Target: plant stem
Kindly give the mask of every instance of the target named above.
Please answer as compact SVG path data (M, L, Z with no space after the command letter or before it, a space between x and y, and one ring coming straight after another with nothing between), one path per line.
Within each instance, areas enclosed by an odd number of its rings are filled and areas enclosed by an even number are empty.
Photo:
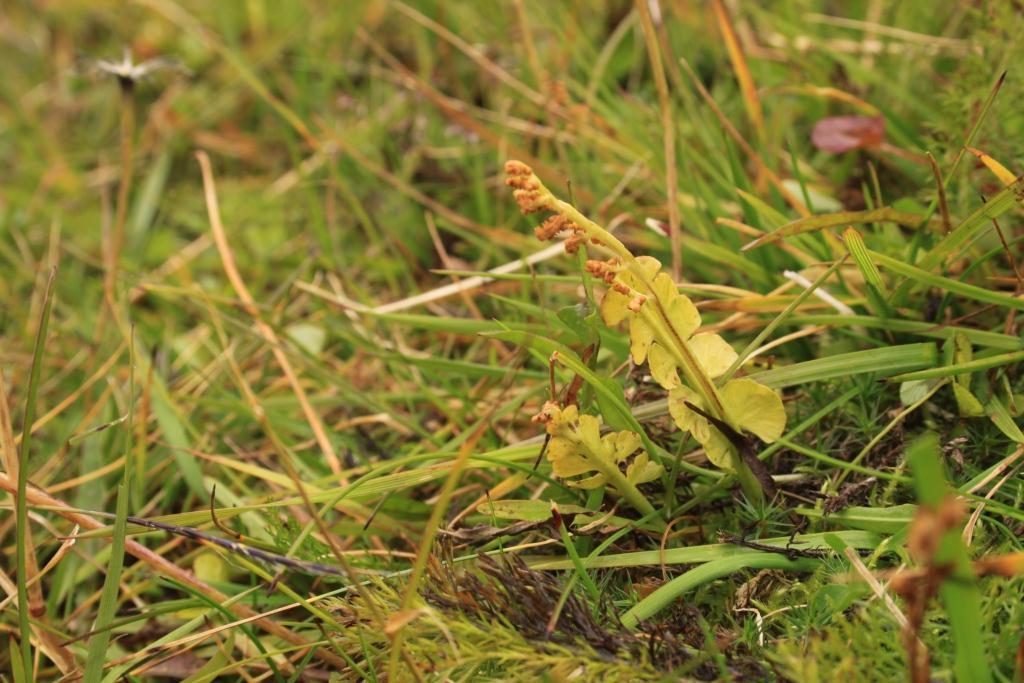
M626 501L630 503L634 508L645 515L657 514L655 508L639 489L622 474L616 463L607 460L601 456L597 449L588 443L586 439L581 439L579 443L586 453L587 461L597 469Z
M107 271L104 286L104 292L109 304L113 306L115 299L116 280L121 250L123 246L129 194L132 180L133 170L135 115L134 96L134 83L129 79L119 79L120 91L120 174L114 228L107 246Z

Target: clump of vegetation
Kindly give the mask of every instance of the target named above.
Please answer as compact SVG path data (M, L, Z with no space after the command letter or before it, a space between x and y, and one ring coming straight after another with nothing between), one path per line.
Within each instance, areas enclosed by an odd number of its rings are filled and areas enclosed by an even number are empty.
M719 467L744 474L740 478L750 496L759 497L761 484L774 489L766 476L763 483L753 481L750 464L761 470L758 461L745 451L741 436L731 442L727 436L749 431L769 443L781 436L787 419L779 393L752 380L728 380L719 388L713 380L732 372L740 362L735 350L717 333L694 334L701 327L701 318L691 299L680 292L669 274L662 272L660 262L649 256L636 257L614 236L582 215L573 207L555 198L526 164L514 161L506 163L507 180L523 213L554 212L535 232L543 241L568 232L565 249L570 255L586 242L612 255L607 261L587 260L586 271L610 285L600 304L601 317L609 327L629 320L630 357L637 366L649 361L651 376L669 392L668 407L675 424L702 445L709 460ZM553 438L548 453L555 474L564 477L598 469L601 473L575 485L593 488L609 482L639 510L649 515L654 509L642 503L634 484L655 480L664 470L642 453L627 469L625 482L617 470L617 465L639 447L639 436L625 431L605 438L605 444L597 446L598 422L582 416L578 430L571 428L577 417L554 406L548 406L537 416Z
M7 515L3 519L3 680L666 680L877 680L1012 681L1024 676L1021 631L1024 578L1024 413L1021 128L1016 101L1024 20L1014 8L879 2L676 3L432 2L277 3L146 0L126 6L67 0L58 6L13 4L0 11L0 185L0 471ZM532 237L519 213L541 215Z

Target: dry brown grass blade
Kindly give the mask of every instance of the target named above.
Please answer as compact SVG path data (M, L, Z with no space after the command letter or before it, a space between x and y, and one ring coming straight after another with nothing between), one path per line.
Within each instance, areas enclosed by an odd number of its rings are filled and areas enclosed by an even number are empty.
M233 253L227 239L220 217L220 213L209 156L201 150L195 154L201 168L205 195L212 234L228 278L245 309L270 347L272 352L294 393L332 472L339 476L344 468L327 435L321 419L309 401L299 379L285 353L273 328L262 319L255 301L237 270ZM341 478L338 482L344 486L348 482Z
M328 528L326 523L310 499L307 490L292 460L292 455L270 422L265 411L230 351L230 345L221 325L217 321L217 327L222 343L226 350L225 355L229 368L259 424L281 457L280 461L297 491L305 507L337 561L342 571L366 603L370 605L376 619L383 623L384 615L377 610L373 601L348 562L338 541ZM201 153L200 162L203 168L205 186L215 203L216 199L208 158ZM219 214L214 203L211 207L211 222L219 224L219 220L213 218ZM404 649L399 647L399 653L408 663L411 657ZM339 477L342 486L347 485L347 478ZM263 326L273 335L272 329L260 320ZM217 239L219 249L223 233ZM274 345L275 351L279 351L279 346Z
M308 486L304 484L295 466L291 452L280 437L268 418L266 412L235 359L226 335L220 322L214 317L221 343L225 347L224 356L230 371L257 421L279 455L282 466L312 519L337 560L344 573L361 593L365 590L360 586L359 579L345 559L335 536L330 533L322 516L313 504L309 496Z
M908 621L906 616L899 608L878 579L865 565L856 551L847 546L844 550L844 554L857 574L868 584L875 596L881 599L902 629L906 628Z
M1003 460L981 481L969 491L973 493L982 488L997 476L1005 471L1007 473L987 492L985 499L990 500L995 494L1010 478L1014 473L1012 466L1024 453L1024 446L1021 446ZM962 536L966 545L971 546L974 530L986 505L982 501L976 507L964 528Z
M18 453L14 437L9 403L5 380L2 371L0 371L0 452L7 474L16 481L19 473L19 464ZM28 598L29 612L34 618L39 619L45 617L45 603L42 593L41 585L37 580L39 570L33 540L30 534L26 533L24 537L28 586ZM35 629L37 637L40 629ZM23 533L19 528L18 532Z
M760 156L743 137L720 108L685 58L679 60L690 77L695 88L712 111L726 132L737 144L754 165L759 173L763 173L789 205L803 217L809 217L811 213L801 200L788 190L776 173L770 169Z
M402 77L407 86L428 100L453 122L473 132L506 157L522 159L531 166L540 177L553 181L563 179L565 174L553 168L539 159L527 149L513 144L503 136L499 135L464 111L464 104L445 95L417 76L363 29L356 33L383 63ZM481 226L457 214L457 222L449 214L456 213L446 206L430 199L408 186L403 189L395 186L431 210L465 227L476 229ZM594 199L592 194L583 187L574 188L575 195L582 203L591 203ZM347 145L343 145L343 150L365 167L364 158ZM366 166L369 170L394 186L394 182L375 171L371 166Z
M120 358L127 345L122 341L118 347L103 364L99 369L84 382L77 386L75 390L43 415L36 419L31 428L32 433L35 433L60 414L70 406L75 404L81 397L88 390L99 380L103 378L110 369ZM15 444L20 444L23 435L19 434L14 438Z
M944 183L943 182L941 172L933 155L927 151L926 156L932 170L935 180L937 188L937 198L940 214L942 221L944 234L948 234L952 229L952 223L948 206Z
M542 108L555 104L541 94L513 76L506 70L491 60L481 51L464 40L446 27L431 19L415 9L398 0L394 0L391 4L395 9L434 33L451 44L472 60L487 73L510 88L535 105Z
M384 314L397 312L438 301L493 282L493 278L481 275L474 275L453 283L441 286L409 297L375 306L369 306L348 298L338 293L328 291L313 284L301 281L295 283L295 287L345 310L354 316L358 313ZM564 246L559 243L489 270L488 273L498 275L516 272L564 253ZM389 343L381 339L380 343L387 349Z
M212 245L210 236L204 233L179 250L174 252L165 262L151 272L143 280L153 282L158 282L177 271L183 268L199 256ZM144 296L147 290L146 284L142 283L132 288L129 293L129 302L135 303Z
M33 635L40 649L50 660L54 662L65 676L81 675L81 670L73 654L61 641L53 631L44 626L33 625ZM32 578L29 588L41 585L41 579L59 564L75 542L75 538L66 538L44 567ZM0 601L0 610L6 609L8 604L17 600L17 585L5 574L0 571L0 585L7 594L6 598ZM77 535L79 529L76 525L72 532L72 536ZM40 622L45 620L45 615L39 617Z
M200 41L234 67L243 81L298 133L312 150L321 148L321 141L316 138L298 115L263 84L209 29L177 3L169 0L137 0L138 3L148 7L168 20L196 36Z
M724 217L719 217L715 219L715 224L733 229L742 234L758 238L766 234L764 231L736 220ZM784 242L779 245L780 248L793 256L806 266L810 266L818 262L817 258L789 243Z
M672 278L677 281L682 280L682 251L678 194L678 171L676 161L675 122L662 55L661 47L648 4L648 0L635 0L635 7L640 18L648 54L658 94L663 136L663 150L665 158L670 243L672 255Z
M874 117L881 115L881 111L876 107L858 96L838 88L826 86L800 85L785 86L766 88L765 93L786 93L803 94L830 99L850 105L861 111L865 115Z
M300 636L278 623L262 616L245 605L229 603L230 597L195 577L192 572L178 566L137 542L126 539L125 548L128 553L150 566L155 573L191 587L211 600L222 605L240 619L255 618L258 625L268 633L293 645L315 647ZM104 528L104 524L90 516L72 509L64 502L30 485L26 498L29 504L48 507L64 518L88 530ZM348 666L344 660L323 647L316 647L315 656L326 664L343 669ZM17 492L17 482L5 473L0 475L0 488L12 493Z
M744 104L753 125L759 137L764 134L764 124L763 111L754 81L728 11L724 4L723 0L713 0L712 8L726 47L735 74L740 86Z
M457 268L457 264L452 259L438 231L432 214L428 211L424 215L424 221L436 253L444 269L453 270ZM473 298L466 289L459 289L459 295L463 302L474 318L482 321L483 317ZM496 340L495 348L503 350L503 355L507 356L508 352L500 341ZM458 286L462 279L455 275L451 275L452 284Z

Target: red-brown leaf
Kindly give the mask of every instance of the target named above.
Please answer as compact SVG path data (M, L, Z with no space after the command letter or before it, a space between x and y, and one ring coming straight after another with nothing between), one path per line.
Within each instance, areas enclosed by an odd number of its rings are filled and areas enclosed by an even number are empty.
M881 144L884 139L885 124L883 117L849 116L825 117L818 121L813 130L811 137L812 143L819 149L832 153L839 154L855 149L875 147Z

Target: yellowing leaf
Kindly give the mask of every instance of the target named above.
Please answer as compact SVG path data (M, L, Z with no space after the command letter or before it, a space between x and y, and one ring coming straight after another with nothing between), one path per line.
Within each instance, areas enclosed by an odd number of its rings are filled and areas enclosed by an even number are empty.
M641 441L640 437L637 433L628 431L612 432L606 435L602 439L602 443L607 452L609 452L617 463L623 461L639 449L641 445Z
M588 490L596 489L606 484L607 480L605 475L599 473L583 479L568 482L572 487Z
M654 333L649 324L640 317L637 316L632 318L630 325L630 352L634 363L638 365L644 363L654 338Z
M733 425L740 430L752 433L769 444L782 435L786 422L786 413L780 396L776 391L753 380L747 379L738 379L727 382L720 390L722 401Z
M958 382L954 382L952 385L960 416L965 417L979 417L985 415L985 408L969 389L969 388Z
M774 441L782 434L786 421L786 415L780 396L773 390L750 379L742 379L729 381L719 392L731 424L740 432L750 432L766 442ZM704 402L694 391L683 385L669 391L668 402L669 411L679 429L690 432L704 448L709 460L719 468L729 471L734 471L734 455L732 446L728 439L704 417L688 407L687 402L705 411Z
M708 333L702 333L693 336L688 343L691 350L709 377L713 379L722 375L735 361L739 357L736 352L720 335Z
M692 335L701 324L701 318L695 306L689 298L679 293L677 285L667 273L660 273L653 281L652 290L659 304L664 307L665 313L676 335L684 341ZM645 305L653 305L656 303L648 301Z
M659 478L663 470L662 466L650 461L649 457L645 451L636 456L631 464L627 467L626 478L634 484L638 484L650 482Z
M197 556L193 562L193 570L197 577L206 582L220 582L227 581L229 577L229 570L228 566L225 562L217 553L209 551L204 551Z
M672 389L679 386L680 382L676 368L676 363L674 358L660 345L656 343L651 346L648 357L648 362L651 374L654 380L665 389Z
M1005 185L1011 185L1017 180L1016 176L1004 166L986 153L974 148L969 147L967 148Z
M696 441L702 445L709 460L719 468L728 471L734 471L730 442L705 418L685 405L689 403L701 409L705 409L703 401L696 392L683 385L670 391L668 398L669 411L676 425L683 431L689 431Z
M558 478L568 478L592 471L593 468L582 456L578 455L579 449L577 445L565 437L553 437L548 445L547 456L552 465L552 471Z
M614 327L624 320L629 312L628 309L629 297L613 289L609 289L605 294L600 307L600 311L602 319L607 326Z
M646 279L649 280L653 279L657 273L661 270L661 263L656 258L648 256L640 256L635 259L636 263Z
M696 392L685 386L679 386L669 391L668 406L670 414L679 429L690 432L698 442L703 444L709 437L711 428L707 419L689 408L686 404L690 403L701 409L705 408L702 398Z
M901 383L899 391L901 403L905 406L910 406L925 398L930 390L934 387L935 380L913 380Z
M563 410L556 403L548 402L536 418L544 422L551 437L547 451L547 458L552 463L552 472L573 487L587 489L608 485L627 498L632 505L645 514L655 510L635 486L659 478L663 471L662 465L650 461L649 456L642 449L641 435L627 430L600 435L601 421L594 415L579 415L576 406L569 406ZM620 464L626 464L626 474L621 473ZM574 477L594 473L584 479Z
M600 429L601 422L596 416L590 415L580 415L578 419L578 434L580 440L589 446L593 447L601 442Z
M704 449L709 461L721 469L730 472L735 472L736 470L733 460L734 456L731 445L727 438L723 435L716 428L711 428L710 433L706 441L702 442Z
M492 515L497 518L527 521L542 521L551 518L551 502L544 500L503 500L501 501L486 501L479 504L476 508L477 512L487 515ZM592 512L578 505L559 503L558 508L562 514L574 514Z
M638 268L643 275L642 278L630 269L625 268L615 275L615 281L619 282L633 290L642 294L647 291L647 284L653 280L655 273L662 268L662 263L655 258L648 256L641 256L636 259ZM606 325L613 326L622 323L627 316L637 316L628 307L635 294L625 294L612 288L608 290L601 302L601 317Z
M323 327L307 323L295 323L287 327L285 331L287 336L308 353L315 356L320 354L323 350L326 342L327 334Z
M964 364L973 361L973 349L970 340L962 333L957 332L952 339L954 345L953 358L953 364ZM965 387L969 387L971 380L971 373L955 376L954 381L961 384Z

